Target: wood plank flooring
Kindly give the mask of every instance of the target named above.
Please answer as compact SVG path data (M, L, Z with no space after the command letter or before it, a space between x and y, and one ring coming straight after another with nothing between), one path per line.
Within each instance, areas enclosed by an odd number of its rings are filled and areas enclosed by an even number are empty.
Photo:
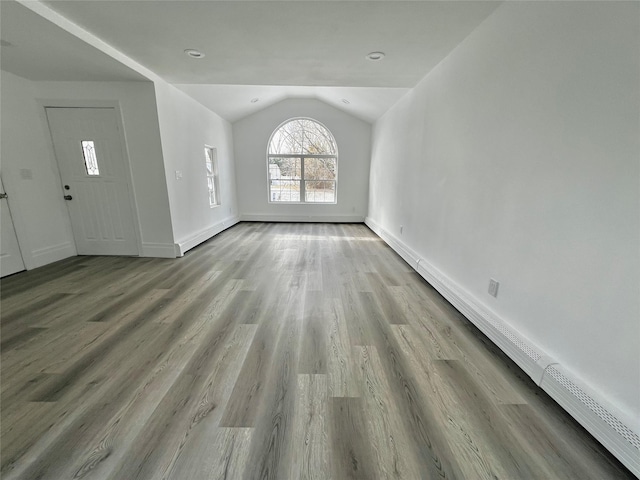
M1 280L1 478L6 479L103 479L107 480L308 479L625 479L633 476L364 225L240 223L178 259L77 257Z

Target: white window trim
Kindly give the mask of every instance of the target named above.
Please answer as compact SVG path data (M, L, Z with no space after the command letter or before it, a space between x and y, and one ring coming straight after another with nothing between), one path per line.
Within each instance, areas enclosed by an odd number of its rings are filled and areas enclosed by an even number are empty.
M205 144L205 170L207 181L207 186L210 208L214 208L220 206L220 199L219 180L218 167L217 148ZM212 166L210 175L208 165L208 158L207 151L209 150ZM209 185L209 179L212 179L211 184L213 187L213 192ZM213 196L213 202L211 201Z
M269 160L272 158L296 158L301 160L301 176L299 182L299 190L300 198L302 199L306 198L306 190L305 181L330 181L335 183L334 196L334 202L309 202L301 200L299 201L275 201L271 200L271 179L269 176L269 172L267 172L268 180L268 202L271 204L291 204L296 205L300 204L319 205L332 205L337 204L338 178L337 172L335 179L318 179L308 180L304 178L304 159L309 158L334 158L337 166L337 155L318 155L306 154L304 155L288 154L279 155L275 154L269 154L267 160L267 171L269 168Z
M267 199L269 204L280 205L334 205L338 203L338 147L333 133L322 123L310 117L295 117L282 122L272 133L267 144ZM268 152L274 135L279 130L288 123L300 119L309 120L323 127L332 137L335 149L335 155L325 154L272 154ZM334 158L336 163L336 174L335 179L326 180L335 182L334 198L334 202L312 202L302 201L306 197L305 189L304 166L304 158ZM271 181L269 167L271 158L301 158L301 163L300 194L300 201L275 201L271 200Z

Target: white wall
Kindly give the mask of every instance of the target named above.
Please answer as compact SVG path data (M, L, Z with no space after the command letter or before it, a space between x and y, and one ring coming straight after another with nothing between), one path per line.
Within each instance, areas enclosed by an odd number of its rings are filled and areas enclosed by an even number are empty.
M640 86L640 4L612 2L506 2L429 75L375 124L370 182L369 217L443 273L457 286L559 362L622 418L637 427L640 416L640 257L639 137ZM487 287L490 276L501 282L498 298L489 297Z
M152 82L36 82L38 98L49 105L66 105L70 103L89 104L93 101L117 101L120 107L133 181L133 189L136 201L142 239L143 256L172 256L173 240L164 173L154 89Z
M176 88L158 80L155 84L158 113L174 237L181 253L237 222L238 212L236 193L232 128L229 123ZM220 206L210 207L209 202L204 151L205 144L216 148L218 161ZM176 171L181 172L182 178L176 179Z
M239 207L243 219L252 220L293 221L362 221L367 214L369 165L370 159L371 125L315 99L287 99L234 123L233 128L236 161ZM267 163L266 155L269 139L274 130L285 121L295 117L307 117L315 119L327 127L335 137L338 148L338 187L337 204L326 205L292 204L268 204Z
M44 105L59 106L77 106L102 105L106 102L118 105L121 113L133 181L132 187L136 201L142 244L142 254L148 256L175 256L175 252L160 139L154 89L152 82L33 82L2 71L2 173L8 193L12 198L12 213L27 268L33 268L76 254L67 210L65 205L55 158L49 140L50 136L44 114ZM21 179L20 169L32 169L33 180Z
M46 140L47 131L44 127L39 116L39 106L36 101L37 87L35 83L1 70L0 75L0 116L1 120L0 143L1 172L5 188L9 196L9 202L26 269L35 268L76 254L71 227L56 166L52 161ZM25 174L30 174L32 178L24 178Z

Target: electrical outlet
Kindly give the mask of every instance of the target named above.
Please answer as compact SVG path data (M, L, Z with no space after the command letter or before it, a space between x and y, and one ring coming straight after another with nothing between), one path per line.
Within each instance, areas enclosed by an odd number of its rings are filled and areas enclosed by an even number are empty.
M178 170L176 170L175 173L175 178L178 180L182 179L182 171Z
M400 225L400 233L402 236L403 230L403 225Z
M489 294L497 298L499 286L499 282L493 279L490 279L488 291Z

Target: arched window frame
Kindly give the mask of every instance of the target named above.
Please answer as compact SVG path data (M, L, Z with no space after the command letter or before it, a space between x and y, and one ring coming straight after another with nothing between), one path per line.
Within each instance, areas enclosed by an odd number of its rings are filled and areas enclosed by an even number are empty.
M309 117L295 117L282 122L271 134L267 147L267 167L268 199L269 203L280 204L337 204L338 166L338 150L335 138L331 131L323 124L317 120ZM287 124L300 120L312 122L324 131L323 135L329 142L330 150L334 153L312 153L301 151L297 153L284 153L271 151L274 138ZM315 159L327 159L328 165L333 166L333 178L320 178L316 177L310 178L305 170L305 162L309 167ZM299 165L296 161L294 169L300 174L281 179L279 165L276 172L272 169L275 159L285 160L290 159L294 161L299 160ZM321 190L315 189L314 194L310 196L311 190L309 184L314 184L324 186ZM288 185L288 189L283 189L283 184ZM326 187L332 184L334 189Z

